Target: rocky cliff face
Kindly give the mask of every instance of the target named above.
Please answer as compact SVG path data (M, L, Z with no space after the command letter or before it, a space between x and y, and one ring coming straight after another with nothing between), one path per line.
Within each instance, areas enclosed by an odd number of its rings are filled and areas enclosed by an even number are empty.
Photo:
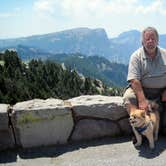
M92 55L109 56L109 40L106 33L104 29L99 29L79 28L75 28L77 29L68 30L60 32L43 35L40 35L22 38L14 39L0 40L0 48L16 47L19 45L21 45L29 47L36 49L37 48L42 51L44 52L53 53L80 53L88 55Z

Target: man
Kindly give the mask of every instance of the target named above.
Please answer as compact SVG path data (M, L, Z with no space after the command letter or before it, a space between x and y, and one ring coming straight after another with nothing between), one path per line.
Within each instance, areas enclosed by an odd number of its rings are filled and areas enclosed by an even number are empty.
M155 28L151 27L146 27L142 32L142 47L140 48L132 54L130 59L128 71L127 81L128 81L130 86L127 89L124 94L124 102L127 108L128 114L130 111L130 107L135 107L144 110L148 110L148 104L147 99L161 99L161 101L166 102L166 50L163 49L158 47L159 36L157 31Z

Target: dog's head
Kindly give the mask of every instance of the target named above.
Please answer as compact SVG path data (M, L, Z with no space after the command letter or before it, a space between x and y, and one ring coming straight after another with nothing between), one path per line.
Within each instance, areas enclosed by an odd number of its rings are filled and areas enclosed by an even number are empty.
M143 125L145 123L145 119L146 113L144 110L136 109L131 112L130 113L130 118L129 119L131 126L135 127L139 127Z

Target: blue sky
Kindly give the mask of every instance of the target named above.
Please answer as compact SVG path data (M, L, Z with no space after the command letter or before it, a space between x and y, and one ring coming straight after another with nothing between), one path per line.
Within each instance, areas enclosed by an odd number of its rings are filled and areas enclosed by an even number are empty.
M165 23L166 15L166 0L0 0L0 38L10 38L28 36L40 34L44 34L54 32L80 27L99 28L104 28L106 31L109 37L113 37L117 36L121 33L132 29L136 29L140 31L147 26L153 26L157 28L160 34L166 34L166 27Z

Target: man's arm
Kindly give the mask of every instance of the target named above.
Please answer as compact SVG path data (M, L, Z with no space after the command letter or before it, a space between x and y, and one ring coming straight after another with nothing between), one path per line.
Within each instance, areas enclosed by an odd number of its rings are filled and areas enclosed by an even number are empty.
M131 82L131 86L135 93L138 101L138 105L139 109L146 110L148 109L148 102L144 94L141 83L140 81L136 79L133 79L129 82Z

